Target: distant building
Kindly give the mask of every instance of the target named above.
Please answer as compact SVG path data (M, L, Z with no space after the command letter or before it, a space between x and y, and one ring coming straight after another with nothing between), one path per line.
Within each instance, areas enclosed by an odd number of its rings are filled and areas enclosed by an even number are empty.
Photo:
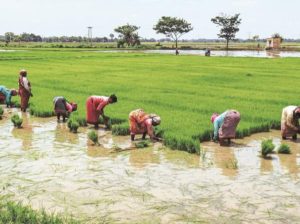
M269 50L273 50L280 49L281 42L281 38L267 38L266 49Z

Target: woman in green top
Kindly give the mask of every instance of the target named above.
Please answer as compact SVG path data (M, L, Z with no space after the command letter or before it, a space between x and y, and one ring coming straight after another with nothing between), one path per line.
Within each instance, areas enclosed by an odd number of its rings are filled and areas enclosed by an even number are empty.
M11 101L12 96L16 96L18 93L15 89L12 89L10 90L4 86L0 86L0 103L4 103L8 106L6 107L10 107L12 106L12 102Z

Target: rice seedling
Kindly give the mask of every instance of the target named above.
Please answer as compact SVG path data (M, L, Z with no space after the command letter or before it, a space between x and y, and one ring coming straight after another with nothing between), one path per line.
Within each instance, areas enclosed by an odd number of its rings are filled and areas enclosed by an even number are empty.
M237 137L245 137L257 132L268 131L272 128L278 129L280 125L280 115L283 107L289 104L299 104L294 96L298 93L294 80L297 76L299 68L299 58L288 58L271 60L259 58L241 58L221 57L209 58L194 56L183 56L176 58L170 55L166 55L135 53L110 53L88 52L83 50L69 51L58 49L54 51L45 50L20 52L12 52L8 55L0 54L0 60L6 61L1 65L0 76L0 82L7 86L14 86L16 82L16 70L20 62L24 62L29 71L29 78L35 93L34 97L30 99L30 112L36 116L53 116L53 105L52 100L54 96L62 95L78 104L78 112L76 120L80 126L86 125L85 118L85 103L88 96L93 95L108 95L113 92L117 94L120 102L105 107L105 114L111 118L112 132L116 135L129 135L128 118L129 112L137 108L142 108L146 111L159 114L163 120L156 133L164 139L164 143L171 148L200 153L199 141L209 141L212 128L209 118L214 111L222 112L229 108L234 108L241 112L242 118L237 131ZM35 63L42 58L44 63ZM100 83L92 80L102 79ZM290 92L291 86L296 90ZM269 89L264 85L268 83Z
M149 141L145 140L137 142L135 144L136 149L137 148L144 148L149 147L150 143Z
M238 169L238 161L235 159L230 159L230 160L226 162L225 167L229 169Z
M273 153L273 151L275 147L274 143L273 145L273 140L271 139L265 139L267 140L263 140L261 144L261 153L263 157L267 157L269 155L267 154Z
M4 112L3 108L0 106L0 121L2 119Z
M14 127L21 128L22 126L23 120L18 114L14 114L11 118L12 124L13 122Z
M278 153L281 154L291 154L291 151L289 145L285 144L281 144L278 149Z
M92 130L88 133L88 137L94 144L95 145L99 145L98 137L98 133L97 135L96 131Z
M36 211L31 208L31 207L20 204L22 203L17 203L9 201L7 201L7 199L0 198L0 223L16 223L45 224L71 224L80 223L75 220L70 218L62 217L58 215L51 214L47 214L44 210L40 211Z

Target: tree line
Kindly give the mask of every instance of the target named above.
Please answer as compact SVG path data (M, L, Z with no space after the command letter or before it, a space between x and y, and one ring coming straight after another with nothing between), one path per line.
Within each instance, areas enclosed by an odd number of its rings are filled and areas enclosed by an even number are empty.
M142 38L138 34L139 27L135 25L126 24L115 28L114 32L118 34L116 37L112 32L108 37L98 37L90 38L78 36L44 37L43 38L39 35L36 35L32 33L24 33L17 35L11 32L6 32L3 38L7 45L11 42L83 42L117 42L117 45L119 48L127 46L127 47L131 47L140 46ZM185 34L193 30L192 24L182 18L162 16L154 26L153 29L157 34L161 34L165 35L165 39L162 40L170 41L174 41L176 50L178 53L178 42L181 37ZM218 37L226 41L226 48L228 49L230 40L235 40L237 32L239 31L239 26L242 20L239 14L232 15L221 14L211 19L211 22L221 29L218 34L217 33ZM260 36L256 35L252 37L252 41L258 41ZM273 37L280 37L282 41L283 39L279 34L275 33ZM149 42L155 42L156 40L152 37Z

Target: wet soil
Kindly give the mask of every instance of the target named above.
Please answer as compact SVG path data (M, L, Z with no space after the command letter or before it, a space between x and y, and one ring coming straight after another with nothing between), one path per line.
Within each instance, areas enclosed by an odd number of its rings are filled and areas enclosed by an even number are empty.
M98 130L100 146L93 146L86 136L91 127L79 129L79 134L70 133L65 124L59 123L53 118L35 118L23 113L23 129L15 129L9 119L0 120L0 184L1 194L10 196L12 200L22 201L38 209L43 208L50 212L62 212L89 223L199 223L297 223L300 219L300 142L283 141L291 146L292 154L288 155L272 154L269 160L260 157L260 143L265 138L272 138L277 147L281 144L280 133L275 131L253 135L248 138L234 141L231 147L221 147L211 142L201 144L203 154L199 156L179 151L172 151L159 144L143 149L134 149L128 137L116 137L103 130ZM120 152L116 148L126 150ZM7 118L11 115L6 113Z

